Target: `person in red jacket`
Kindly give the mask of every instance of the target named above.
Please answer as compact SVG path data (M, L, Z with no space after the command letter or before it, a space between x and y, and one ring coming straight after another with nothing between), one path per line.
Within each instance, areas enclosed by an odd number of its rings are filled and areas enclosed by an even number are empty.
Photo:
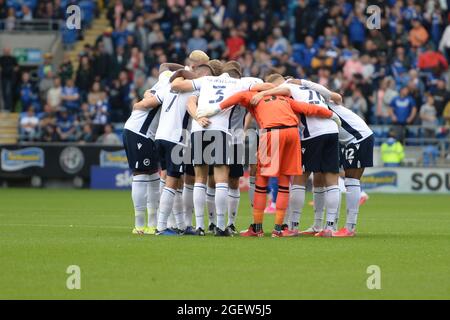
M434 71L445 72L448 68L448 63L446 59L443 54L437 51L433 51L429 46L428 50L418 56L418 67L423 71Z
M301 147L298 128L299 122L297 114L327 118L331 118L339 123L339 118L331 111L325 108L302 102L298 102L284 96L268 96L253 107L250 102L256 91L244 91L236 94L223 101L220 105L213 110L205 110L197 117L210 117L225 109L239 105L246 107L256 120L262 131L259 145L253 213L254 222L246 231L241 233L242 236L251 237L264 237L262 226L266 201L266 191L269 177L279 177L279 194L276 204L276 210L275 227L271 237L281 237L283 220L289 200L289 186L290 176L302 175L301 156Z

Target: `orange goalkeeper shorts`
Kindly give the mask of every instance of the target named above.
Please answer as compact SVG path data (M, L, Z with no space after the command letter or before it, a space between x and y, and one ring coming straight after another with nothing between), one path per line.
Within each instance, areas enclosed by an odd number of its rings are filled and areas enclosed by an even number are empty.
M258 171L260 175L270 177L276 177L282 175L291 176L300 175L302 174L301 153L301 144L299 134L298 127L286 127L288 128L276 129L270 129L264 130L260 138L258 154Z

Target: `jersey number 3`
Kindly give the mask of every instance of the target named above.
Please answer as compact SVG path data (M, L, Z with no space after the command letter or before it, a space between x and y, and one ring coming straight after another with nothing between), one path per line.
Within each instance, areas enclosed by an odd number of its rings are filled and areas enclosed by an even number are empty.
M211 104L220 103L222 100L223 102L224 96L223 89L227 88L224 86L213 86L214 89L216 89L215 96L216 94L217 98L216 100L209 100L210 105Z

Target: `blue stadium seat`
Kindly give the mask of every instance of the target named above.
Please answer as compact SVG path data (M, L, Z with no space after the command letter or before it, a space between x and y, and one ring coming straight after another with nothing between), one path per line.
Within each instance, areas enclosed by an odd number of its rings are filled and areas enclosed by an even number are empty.
M36 8L37 4L37 0L24 0L23 3L33 10Z
M426 167L435 166L437 161L437 159L439 156L439 149L435 146L431 145L427 145L429 146L424 147L422 157L423 155L423 165Z
M79 2L79 5L81 9L82 17L82 23L85 25L90 26L94 18L95 5L94 5L93 1L91 1L83 0Z
M294 45L293 43L292 50L293 50L292 57L295 63L301 64L302 60L303 59L301 49L302 51L303 45L299 43L295 43Z
M62 37L64 45L73 45L77 40L78 35L78 31L75 29L71 29L73 30L67 29L64 25L61 31L62 35Z

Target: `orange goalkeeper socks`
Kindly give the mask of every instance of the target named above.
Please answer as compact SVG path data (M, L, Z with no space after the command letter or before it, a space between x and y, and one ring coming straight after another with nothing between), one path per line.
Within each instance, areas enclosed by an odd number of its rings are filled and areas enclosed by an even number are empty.
M254 208L253 211L253 215L254 223L257 224L261 224L263 223L264 215L264 210Z

